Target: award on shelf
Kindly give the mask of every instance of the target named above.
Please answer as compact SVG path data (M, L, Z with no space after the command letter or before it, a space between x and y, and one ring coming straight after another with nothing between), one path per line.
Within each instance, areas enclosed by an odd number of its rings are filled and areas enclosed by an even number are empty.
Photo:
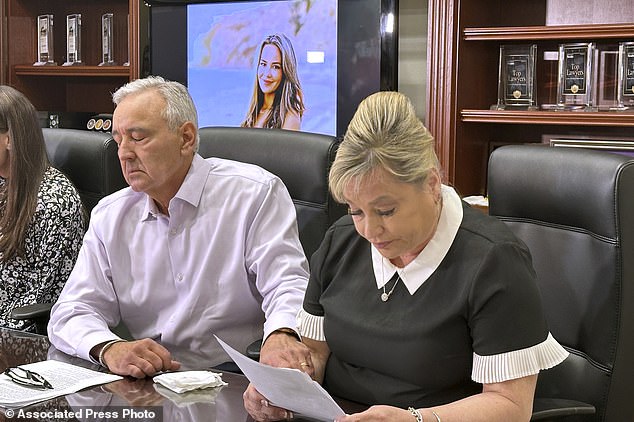
M38 55L37 60L34 64L35 66L56 65L53 59L53 14L48 14L46 15L40 15L37 17L38 49L37 47Z
M537 48L536 44L528 45L500 45L499 65L498 94L497 103L490 108L499 110L510 109L537 109L535 97L535 60Z
M619 44L618 72L617 109L622 110L634 108L634 42L623 42Z
M599 111L607 111L614 110L617 105L618 67L618 47L611 44L605 44L596 47L594 54L594 65L593 72L594 76L593 89L594 93L593 102L593 107Z
M98 66L107 66L116 65L113 56L113 13L106 13L102 15L101 23L102 45L102 61Z
M81 58L81 14L73 14L67 16L66 21L67 47L67 54L66 61L63 66L82 65Z
M129 55L130 46L129 48L130 32L130 16L128 13L127 18L127 31L126 38L128 41L127 46L127 59L123 64L123 66L130 66Z
M594 43L574 43L572 44L562 44L559 46L558 85L558 91L557 108L565 110L593 110L592 87L592 77L595 46Z

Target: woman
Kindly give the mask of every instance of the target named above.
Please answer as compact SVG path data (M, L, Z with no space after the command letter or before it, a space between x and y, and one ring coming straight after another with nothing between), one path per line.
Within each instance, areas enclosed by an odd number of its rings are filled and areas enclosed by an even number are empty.
M452 188L442 184L433 138L415 115L412 105L402 94L382 91L362 101L348 128L330 172L329 185L334 198L349 205L349 213L330 228L319 250L312 256L310 279L299 321L303 341L311 350L311 362L301 362L332 395L371 406L366 411L337 419L341 421L529 421L538 371L561 363L568 354L549 333L542 311L529 251L524 244L515 238L502 222L464 204ZM272 406L251 390L245 395L245 406L256 419L290 417L286 411Z
M241 126L246 127L275 128L294 130L299 130L304 110L303 95L297 72L297 63L295 54L290 40L284 34L274 34L266 37L262 42L259 48L257 69L253 92L247 115Z
M50 166L46 153L42 131L39 126L37 113L34 107L24 95L9 86L0 86L0 304L0 325L14 329L34 331L33 322L13 320L10 316L14 308L36 303L55 302L74 265L84 234L84 213L79 195L70 181L61 173Z

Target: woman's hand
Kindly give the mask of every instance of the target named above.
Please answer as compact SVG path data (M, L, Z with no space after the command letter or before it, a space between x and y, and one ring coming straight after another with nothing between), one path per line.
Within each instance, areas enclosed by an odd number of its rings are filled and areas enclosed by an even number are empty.
M409 422L413 422L416 420L409 411L395 407L382 405L377 405L371 407L366 411L350 415L347 415L336 419L336 422L379 421L384 421L396 422L400 421Z
M249 385L243 395L244 405L246 410L255 421L267 421L288 420L292 419L293 415L290 411L271 405L266 398L259 393L251 383Z

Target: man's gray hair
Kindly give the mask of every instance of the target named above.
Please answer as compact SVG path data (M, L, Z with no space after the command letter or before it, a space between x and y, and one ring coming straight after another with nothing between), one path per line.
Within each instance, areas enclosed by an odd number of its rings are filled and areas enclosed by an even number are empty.
M196 107L186 87L179 82L169 81L159 76L148 76L148 77L134 80L124 85L113 93L112 98L115 105L117 105L127 97L147 91L154 90L160 94L165 101L166 105L161 117L165 119L169 128L175 131L186 122L190 120L198 130L198 119ZM199 138L198 131L197 133L195 150L198 150Z

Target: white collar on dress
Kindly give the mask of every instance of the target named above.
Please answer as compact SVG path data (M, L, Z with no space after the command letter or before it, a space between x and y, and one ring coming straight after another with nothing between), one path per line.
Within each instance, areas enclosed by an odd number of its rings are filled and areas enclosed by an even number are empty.
M446 255L454 240L463 217L462 203L459 196L452 187L442 185L442 191L443 205L437 229L430 241L415 259L403 268L398 268L380 254L376 248L371 245L372 259L373 268L378 289L382 289L385 284L392 278L396 271L412 296L438 267Z

